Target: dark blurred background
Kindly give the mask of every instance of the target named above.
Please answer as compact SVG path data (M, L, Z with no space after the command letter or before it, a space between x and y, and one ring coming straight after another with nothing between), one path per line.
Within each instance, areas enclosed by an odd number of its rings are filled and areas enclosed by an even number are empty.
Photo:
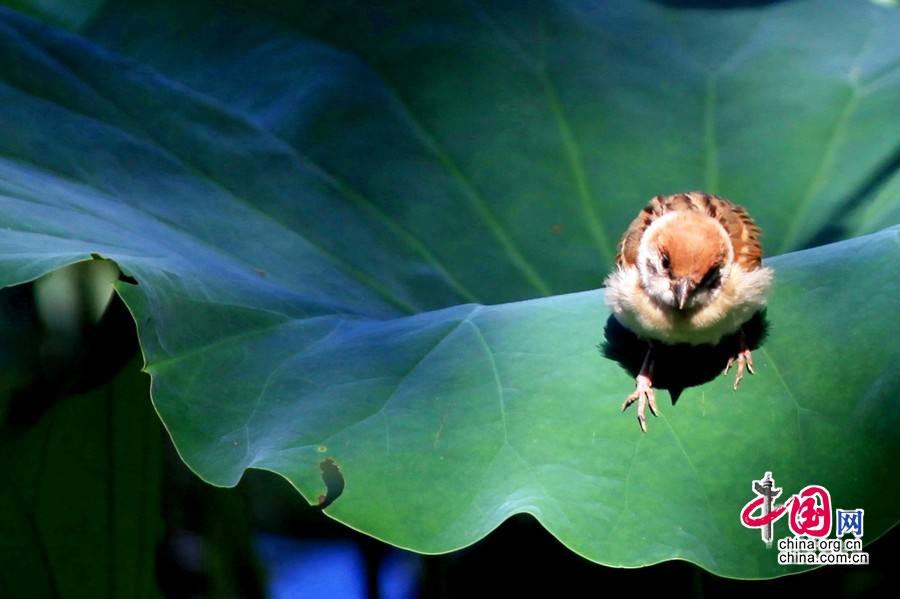
M535 592L604 594L615 589L696 596L724 593L765 598L786 593L855 597L896 595L895 559L900 554L896 529L869 546L871 566L830 568L768 581L742 581L719 578L686 562L674 561L634 570L603 567L571 553L529 516L511 518L479 543L451 554L423 556L397 549L339 524L308 503L283 479L269 472L249 471L236 489L215 488L198 479L181 461L148 401L148 377L140 372L140 356L134 324L123 303L112 292L111 283L120 276L114 265L98 260L76 265L33 283L0 291L0 422L0 597L81 596L254 597L448 597Z

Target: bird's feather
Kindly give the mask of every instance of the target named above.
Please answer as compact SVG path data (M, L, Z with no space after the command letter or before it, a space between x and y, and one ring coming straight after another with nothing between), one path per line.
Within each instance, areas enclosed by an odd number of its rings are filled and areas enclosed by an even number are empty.
M626 231L618 247L616 263L621 267L636 265L641 238L648 227L658 218L673 211L690 211L708 215L720 223L731 239L734 250L735 262L746 270L752 270L760 267L762 259L762 249L760 241L760 229L752 220L745 208L719 196L698 192L689 192L671 195L654 197L650 202L632 222Z

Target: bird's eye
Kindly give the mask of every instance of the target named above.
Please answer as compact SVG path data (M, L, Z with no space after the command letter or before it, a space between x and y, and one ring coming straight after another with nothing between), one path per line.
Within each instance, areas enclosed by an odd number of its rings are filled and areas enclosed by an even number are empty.
M715 286L718 282L720 277L721 272L719 268L715 267L709 269L703 278L698 285L698 288L711 288Z
M661 258L661 263L663 268L667 270L670 268L670 260L668 255L664 254L663 254Z

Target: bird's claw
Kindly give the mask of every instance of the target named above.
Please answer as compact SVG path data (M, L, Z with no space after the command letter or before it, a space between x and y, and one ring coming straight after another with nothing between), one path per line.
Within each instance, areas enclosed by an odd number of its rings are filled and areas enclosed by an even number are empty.
M627 397L622 407L623 412L633 403L637 402L637 419L642 432L647 432L645 412L646 407L649 406L651 412L654 416L658 416L658 410L652 385L650 378L644 375L638 375L636 378L636 388L634 392Z
M733 364L737 363L736 377L733 386L733 390L737 391L738 387L744 376L745 368L751 375L756 373L754 372L751 351L746 348L739 351L736 356L729 358L723 373L723 375L728 373Z

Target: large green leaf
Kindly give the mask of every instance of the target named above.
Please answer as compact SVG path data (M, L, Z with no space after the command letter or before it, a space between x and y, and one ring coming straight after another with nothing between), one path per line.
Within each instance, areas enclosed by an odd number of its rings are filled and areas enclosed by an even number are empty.
M825 483L842 507L865 507L867 539L895 524L899 491L882 485L897 458L898 325L897 314L897 230L772 260L778 279L769 310L770 338L755 355L760 372L735 396L724 379L689 389L644 434L617 409L633 384L628 374L598 351L608 313L597 290L495 305L599 286L619 233L652 194L701 186L745 203L764 228L769 251L792 249L897 223L896 147L900 146L900 123L893 116L900 97L900 22L894 10L862 3L798 2L730 11L689 11L647 3L485 5L457 2L416 9L400 6L282 7L260 1L254 9L199 3L152 2L107 4L75 38L5 11L0 26L0 284L14 284L98 252L114 260L139 283L117 287L135 316L157 409L187 465L212 484L233 485L248 467L280 472L312 501L325 492L322 463L334 459L346 485L327 513L350 525L395 544L431 553L470 544L515 512L529 512L572 549L602 563L633 566L681 556L720 574L745 577L775 576L786 571L737 518L752 479L771 469L785 489Z

